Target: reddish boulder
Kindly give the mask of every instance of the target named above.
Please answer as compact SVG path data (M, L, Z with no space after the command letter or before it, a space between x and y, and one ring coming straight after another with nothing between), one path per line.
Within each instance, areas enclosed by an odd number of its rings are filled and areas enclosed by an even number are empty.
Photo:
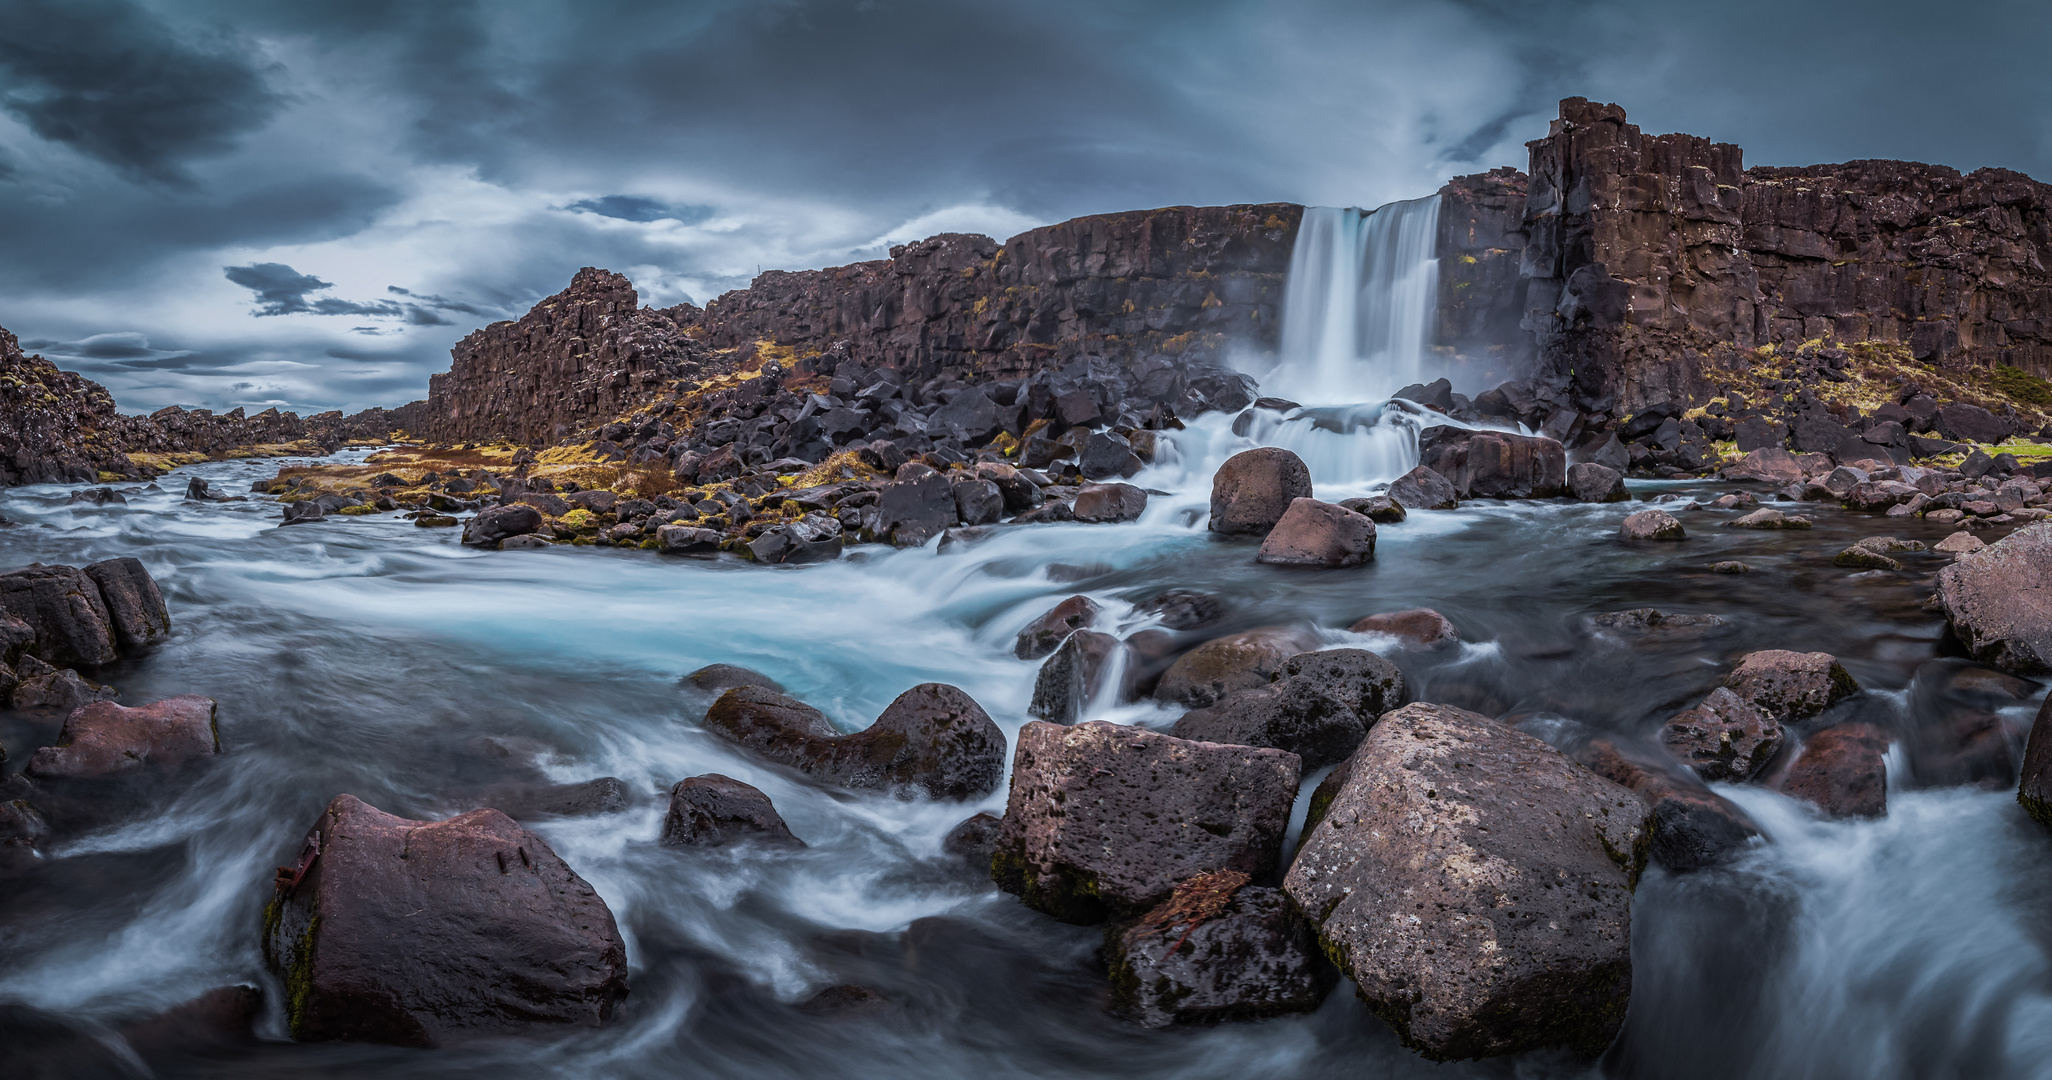
M1839 662L1827 652L1801 653L1783 650L1765 650L1747 654L1723 682L1736 696L1770 718L1783 723L1815 717L1831 705L1858 692L1860 688Z
M136 650L154 643L169 634L171 625L166 605L158 586L140 561L128 556L89 564L83 571L98 588L109 614L109 620L120 647L126 650Z
M1370 615L1357 621L1349 627L1350 632L1387 635L1397 638L1407 646L1430 649L1459 643L1462 639L1454 625L1443 614L1428 608L1416 608Z
M1963 554L1939 572L1937 596L1954 634L1975 659L2016 674L2041 674L2052 670L2052 523L2041 522L2020 528L1976 553Z
M539 836L493 809L476 810L445 821L417 821L386 814L347 794L335 797L308 835L296 865L280 868L276 896L265 912L263 950L267 963L285 984L285 1013L293 1038L305 1041L349 1040L427 1047L477 1035L542 1032L552 1027L594 1027L606 1022L628 990L623 940L605 903Z
M1871 725L1859 723L1838 724L1815 733L1806 740L1800 755L1779 782L1779 789L1793 797L1810 801L1832 818L1866 817L1874 818L1886 816L1887 771L1885 757L1889 739Z
M1568 494L1565 447L1553 439L1491 430L1471 430L1442 425L1425 429L1420 436L1421 465L1447 478L1459 499L1486 498L1514 499L1559 497Z
M803 842L794 836L766 794L751 785L719 774L709 774L680 781L672 787L660 842L670 846L715 847L745 841L803 847Z
M1407 510L1427 509L1436 510L1449 510L1458 508L1458 497L1454 485L1443 476L1422 464L1391 483L1386 495Z
M1079 489L1071 505L1071 511L1074 520L1087 523L1117 523L1137 520L1145 509L1148 497L1145 491L1132 485L1120 483L1086 485Z
M178 696L133 709L107 701L95 701L76 710L66 720L57 744L37 750L25 771L37 779L107 779L149 770L156 773L172 772L206 761L220 753L214 700L197 696Z
M1667 748L1705 780L1742 782L1755 776L1780 749L1784 736L1782 725L1727 688L1719 687L1700 704L1669 719L1663 727L1661 737Z
M1301 459L1290 451L1272 447L1261 447L1235 455L1223 464L1213 478L1209 530L1225 534L1265 535L1283 516L1293 500L1313 495L1310 473Z
M1005 737L981 707L962 690L943 684L927 683L903 692L868 729L842 736L819 711L796 700L760 687L745 686L727 690L705 715L705 728L780 764L790 766L822 782L852 789L888 791L906 798L916 791L935 798L971 798L993 791L1002 777Z
M1020 660L1034 660L1050 654L1074 631L1090 626L1102 611L1101 607L1085 595L1076 595L1066 599L1022 629L1016 639L1014 653Z
M1153 694L1158 700L1171 701L1192 707L1204 707L1235 690L1252 689L1268 684L1286 659L1316 649L1322 644L1317 634L1301 627L1273 626L1253 629L1207 641L1180 657L1162 675Z
M1231 869L1255 878L1270 873L1279 856L1299 778L1299 758L1283 751L1188 741L1139 728L1094 721L1070 727L1031 721L1020 730L1007 806L993 862L993 876L1000 888L1019 896L1030 907L1067 922L1086 924L1137 915L1169 899L1177 884L1202 874Z
M1264 564L1340 568L1364 564L1373 558L1376 530L1374 522L1366 516L1336 505L1309 498L1297 498L1264 539L1255 560Z

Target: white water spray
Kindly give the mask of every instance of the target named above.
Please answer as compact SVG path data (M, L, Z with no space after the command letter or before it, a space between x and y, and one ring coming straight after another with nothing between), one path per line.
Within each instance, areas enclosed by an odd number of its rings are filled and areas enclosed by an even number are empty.
M1383 400L1404 386L1438 377L1429 347L1438 293L1437 228L1440 200L1437 195L1389 204L1371 212L1327 207L1306 208L1293 254L1285 292L1280 361L1264 389L1306 404L1337 405Z

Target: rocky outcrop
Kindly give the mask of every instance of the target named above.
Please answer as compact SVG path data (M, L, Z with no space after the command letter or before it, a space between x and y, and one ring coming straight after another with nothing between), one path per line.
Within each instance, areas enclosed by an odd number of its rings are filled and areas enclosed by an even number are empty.
M1444 705L1413 704L1385 715L1346 766L1348 777L1305 838L1284 885L1315 925L1324 950L1354 980L1362 998L1412 1048L1434 1060L1484 1057L1561 1044L1593 1056L1610 1043L1623 1023L1631 985L1630 907L1651 835L1650 813L1634 794L1576 764L1535 738L1478 715Z
M427 1046L481 1034L541 1034L553 1027L593 1027L605 1023L628 991L625 947L606 903L540 837L494 809L476 810L445 821L415 821L386 814L347 794L335 797L308 835L295 865L279 869L276 894L265 913L263 951L268 964L284 983L286 1020L293 1038L306 1041L344 1040Z
M707 729L763 756L826 783L857 790L880 790L909 797L916 792L935 798L967 799L994 791L1001 777L1006 746L1002 732L974 700L956 687L929 682L903 692L866 730L842 736L820 712L804 703L762 687L742 686L725 691L704 718Z
M1442 424L1425 430L1420 436L1420 464L1446 478L1458 498L1552 498L1568 494L1566 457L1563 445L1552 439L1495 431L1473 431Z
M1071 727L1029 721L1019 733L1008 800L992 867L998 887L1021 897L1027 905L1063 921L1084 924L1137 915L1167 900L1178 884L1201 874L1230 870L1255 878L1268 874L1277 860L1299 780L1299 758L1283 751L1188 741L1139 728L1094 721Z

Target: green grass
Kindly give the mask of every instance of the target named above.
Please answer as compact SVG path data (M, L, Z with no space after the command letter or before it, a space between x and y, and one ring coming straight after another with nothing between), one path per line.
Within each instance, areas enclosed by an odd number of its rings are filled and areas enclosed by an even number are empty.
M2013 367L2000 365L1994 369L1992 380L1995 389L2016 401L2041 406L2052 405L2052 383Z

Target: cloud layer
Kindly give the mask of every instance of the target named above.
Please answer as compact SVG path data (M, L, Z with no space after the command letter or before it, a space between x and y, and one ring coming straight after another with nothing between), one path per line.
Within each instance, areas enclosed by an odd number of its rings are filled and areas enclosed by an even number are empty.
M1080 214L1171 204L1282 200L1370 205L1429 192L1452 173L1517 164L1566 94L1621 102L1648 131L1684 130L1742 144L1753 164L1897 157L2052 174L2052 115L2044 111L2052 20L2025 3L1982 2L1933 20L1925 7L1896 3L1645 5L1622 0L1044 1L1028 5L952 0L519 0L281 5L257 0L16 0L0 4L0 236L0 321L56 360L106 382L129 410L172 403L353 409L417 398L457 337L561 288L580 265L628 273L648 303L702 302L767 270L839 264L939 230L1007 233Z

